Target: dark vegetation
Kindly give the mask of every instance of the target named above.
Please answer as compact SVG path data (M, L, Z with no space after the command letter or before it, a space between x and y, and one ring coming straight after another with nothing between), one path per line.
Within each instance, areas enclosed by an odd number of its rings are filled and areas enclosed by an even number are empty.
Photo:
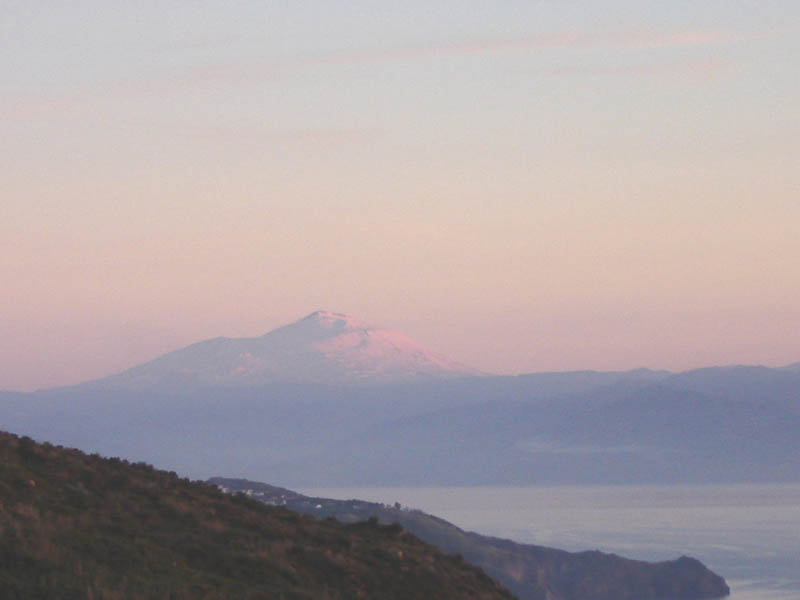
M465 531L444 520L421 511L357 500L337 500L308 497L286 489L241 479L212 478L209 482L233 493L244 491L253 498L269 504L279 505L324 519L334 517L345 522L357 522L373 517L384 523L397 523L420 538L447 553L457 553L504 585L523 600L684 600L722 597L730 592L724 580L695 559L688 557L655 563L633 560L597 551L573 553L541 546L522 544Z
M334 520L317 520L283 508L270 507L241 495L229 496L203 483L186 480L143 463L132 464L121 459L106 459L0 432L0 596L4 599L157 599L278 598L496 599L513 597L481 571L468 565L459 556L446 556L395 525L381 525L375 519L346 525Z

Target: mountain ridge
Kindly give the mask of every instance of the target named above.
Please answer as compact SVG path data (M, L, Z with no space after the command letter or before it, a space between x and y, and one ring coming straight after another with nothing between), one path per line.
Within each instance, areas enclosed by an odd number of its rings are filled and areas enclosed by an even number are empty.
M678 371L640 367L618 371L587 369L560 371L539 371L502 375L485 372L430 351L399 331L374 326L345 313L323 310L317 310L293 322L252 337L235 337L219 336L195 342L108 376L60 387L37 390L29 393L45 393L56 390L111 389L134 391L161 388L173 390L225 387L256 388L278 383L289 383L358 386L416 383L480 377L531 380L561 395L565 390L559 382L569 380L567 386L574 392L597 387L593 380L604 380L606 384L614 384L613 378L648 381L706 374L737 374L742 371L800 373L800 361L777 367L744 364L714 365Z
M275 384L259 387L178 387L131 390L98 387L64 388L30 394L0 394L0 419L8 430L109 455L138 456L145 460L203 478L222 472L258 479L265 473L291 487L362 485L500 485L557 484L798 482L800 471L800 371L735 367L670 374L662 372L533 374L524 376L446 378L414 383L367 386L311 384Z
M256 337L218 337L199 341L113 375L81 384L114 388L137 389L160 386L181 387L187 386L202 387L220 386L255 387L277 382L293 382L354 385L400 383L483 375L480 371L429 351L400 332L372 326L352 316L332 311L315 311L305 317Z

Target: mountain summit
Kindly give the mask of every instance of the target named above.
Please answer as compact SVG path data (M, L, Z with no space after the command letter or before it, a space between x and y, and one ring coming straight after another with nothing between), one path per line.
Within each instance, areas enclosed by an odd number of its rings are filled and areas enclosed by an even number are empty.
M348 315L325 311L317 311L295 322L254 338L215 338L188 346L98 382L116 387L137 388L166 385L225 386L257 386L275 382L290 382L345 385L395 383L479 375L478 371L429 352L401 333L372 327Z

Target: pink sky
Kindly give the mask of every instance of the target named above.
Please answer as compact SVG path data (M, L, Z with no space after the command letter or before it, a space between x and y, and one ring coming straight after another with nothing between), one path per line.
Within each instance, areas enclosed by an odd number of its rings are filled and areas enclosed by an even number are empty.
M800 145L797 4L771 0L757 8L691 8L617 1L599 9L513 3L502 9L475 4L457 12L443 3L363 9L320 3L273 9L244 3L236 11L210 5L189 14L173 7L110 7L93 1L76 10L20 5L0 9L0 223L0 389L26 390L78 382L114 372L206 337L259 335L320 308L342 312L403 332L430 349L488 372L509 373L569 369L686 368L731 363L779 365L800 361Z

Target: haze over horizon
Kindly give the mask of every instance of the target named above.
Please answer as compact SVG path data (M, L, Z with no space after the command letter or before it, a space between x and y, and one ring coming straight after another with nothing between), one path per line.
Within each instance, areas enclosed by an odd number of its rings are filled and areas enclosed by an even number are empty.
M132 6L88 0L69 5L11 1L0 6L0 282L0 389L33 390L100 378L205 338L258 336L319 309L340 311L407 335L429 350L488 372L505 374L579 369L624 370L639 367L674 370L726 364L784 365L800 361L800 123L799 119L800 4L791 1L674 3L621 1L601 3L325 3L267 7L251 2Z

